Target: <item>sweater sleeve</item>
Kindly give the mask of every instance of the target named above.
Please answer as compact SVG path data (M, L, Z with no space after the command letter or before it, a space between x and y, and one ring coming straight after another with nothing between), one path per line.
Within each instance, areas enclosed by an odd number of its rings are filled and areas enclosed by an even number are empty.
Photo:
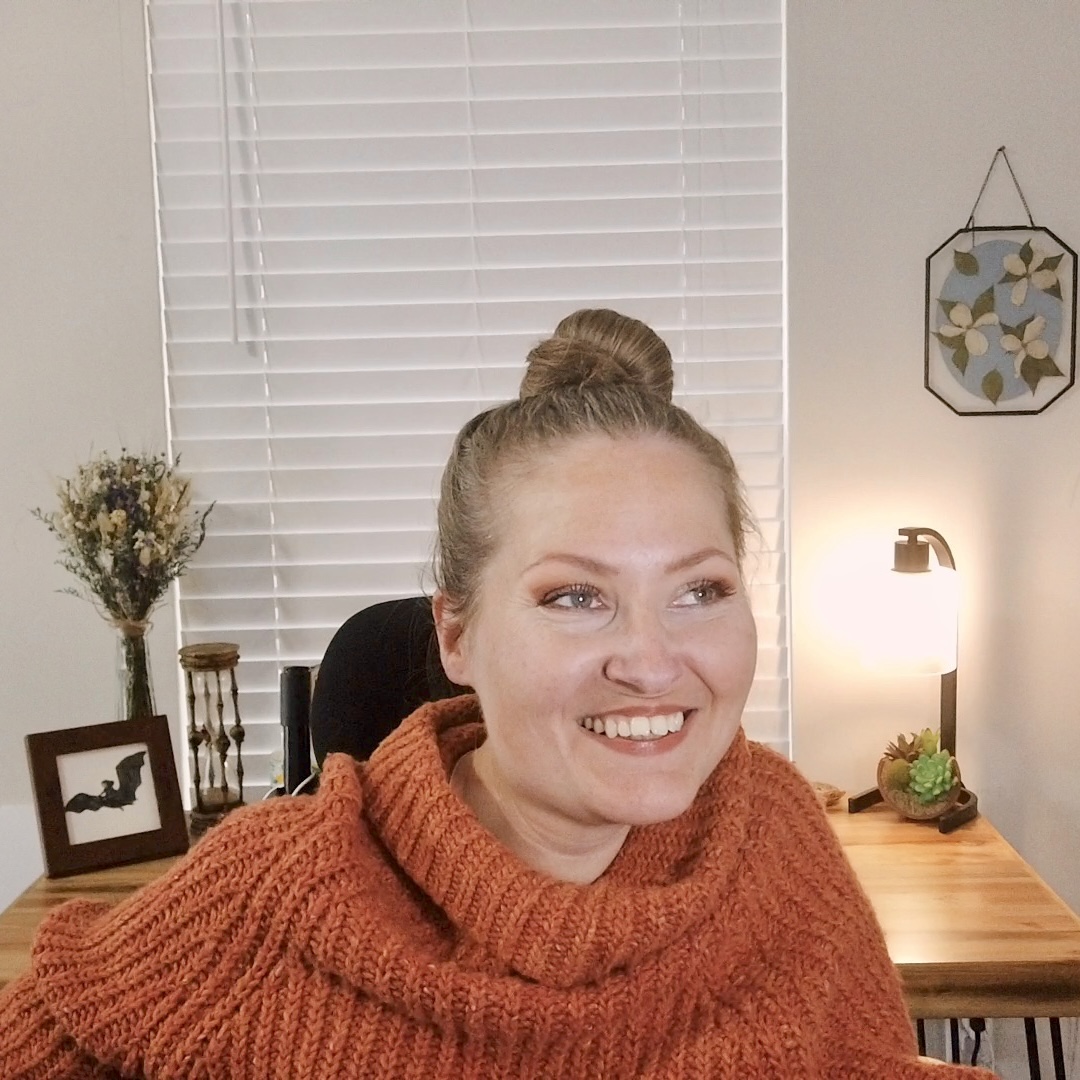
M825 1075L838 1080L988 1080L993 1075L984 1070L918 1058L913 1022L907 1008L898 971L889 956L885 939L871 906L827 820L819 812L812 818L824 851L823 862L835 864L835 871L826 874L832 894L831 907L838 920L831 925L831 972L827 1022L831 1036L825 1041L831 1055Z
M772 852L775 861L767 863L767 872L782 884L778 894L808 937L806 957L812 967L807 975L814 988L817 1055L821 1074L833 1080L988 1080L993 1075L984 1070L920 1059L899 973L889 956L885 939L871 905L812 790L791 763L762 748L755 747L759 789L757 859L765 865L760 851ZM789 937L784 947L794 947Z
M836 957L828 1021L832 1033L826 1044L832 1057L824 1073L835 1080L988 1080L993 1075L985 1070L918 1058L912 1020L908 1014L899 976L888 955L885 941L870 904L845 860L848 895L836 898L847 919L842 952Z
M27 975L5 987L0 993L0 1074L9 1080L53 1080L115 1080L120 1075L114 1070L100 1065L80 1050L72 1038L67 1036L50 1011L32 977Z
M7 1080L114 1080L169 1071L194 1037L210 1008L247 980L259 978L254 968L267 937L280 937L299 900L305 868L297 866L295 877L267 871L290 860L289 852L303 852L305 832L310 833L310 800L276 800L237 811L200 841L170 872L114 907L76 899L49 913L37 929L29 971L0 992L0 1076Z

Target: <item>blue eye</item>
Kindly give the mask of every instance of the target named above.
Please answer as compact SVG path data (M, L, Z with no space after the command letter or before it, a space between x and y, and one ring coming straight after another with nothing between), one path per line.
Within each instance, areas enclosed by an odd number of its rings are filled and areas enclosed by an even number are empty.
M737 590L728 583L712 580L705 580L691 584L675 600L675 606L703 606L715 603L734 594Z
M601 606L600 595L598 590L591 586L583 585L571 585L556 590L546 595L541 602L543 606L554 607L571 610L590 610Z

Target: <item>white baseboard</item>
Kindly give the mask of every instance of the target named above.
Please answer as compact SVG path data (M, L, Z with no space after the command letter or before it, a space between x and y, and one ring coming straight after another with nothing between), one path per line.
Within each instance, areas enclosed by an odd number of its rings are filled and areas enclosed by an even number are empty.
M32 805L10 804L0 806L0 910L5 908L43 872L44 867L41 853L35 812Z

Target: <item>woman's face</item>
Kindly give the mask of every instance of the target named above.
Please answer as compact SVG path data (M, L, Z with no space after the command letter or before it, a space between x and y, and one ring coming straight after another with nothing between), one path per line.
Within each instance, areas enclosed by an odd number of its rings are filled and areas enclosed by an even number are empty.
M482 573L476 608L460 635L440 617L440 638L447 675L478 692L487 732L484 754L503 798L514 800L517 809L584 825L638 825L667 820L683 812L733 742L756 665L756 630L740 576L723 498L709 468L692 450L661 436L625 437L589 436L544 451L543 462L494 485L496 549Z

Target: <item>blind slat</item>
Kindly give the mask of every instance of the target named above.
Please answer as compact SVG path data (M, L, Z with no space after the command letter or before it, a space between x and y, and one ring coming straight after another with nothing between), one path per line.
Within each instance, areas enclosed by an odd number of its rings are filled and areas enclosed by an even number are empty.
M183 640L226 639L240 644L242 707L253 761L268 765L280 745L276 675L282 665L317 661L336 627L362 606L427 589L436 491L453 435L477 410L515 395L527 350L575 307L613 307L650 322L673 348L677 399L729 442L761 529L746 560L762 652L745 722L751 735L788 750L784 481L783 0L594 0L432 0L416 6L389 0L225 0L225 109L219 77L216 0L148 0L171 439L204 504L217 500L207 540L180 587Z

